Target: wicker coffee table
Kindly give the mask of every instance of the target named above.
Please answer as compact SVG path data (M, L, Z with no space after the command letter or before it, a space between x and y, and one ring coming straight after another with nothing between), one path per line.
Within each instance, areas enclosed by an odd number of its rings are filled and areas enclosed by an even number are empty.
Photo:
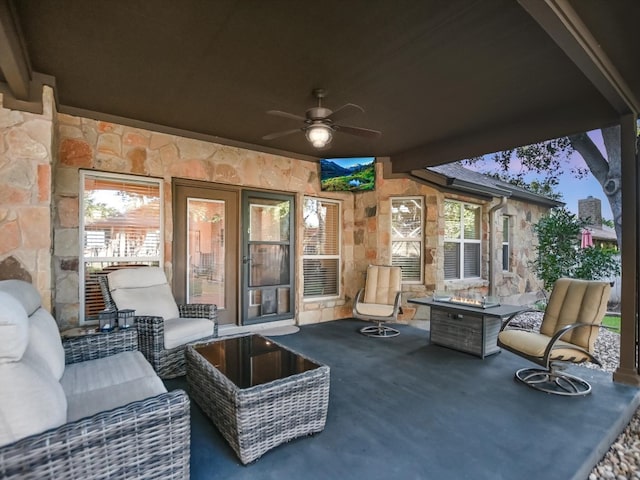
M295 438L322 431L325 425L328 406L330 379L329 367L315 362L264 337L253 334L244 336L224 338L212 342L190 345L186 349L187 380L191 397L214 423L244 464L250 463L272 448Z

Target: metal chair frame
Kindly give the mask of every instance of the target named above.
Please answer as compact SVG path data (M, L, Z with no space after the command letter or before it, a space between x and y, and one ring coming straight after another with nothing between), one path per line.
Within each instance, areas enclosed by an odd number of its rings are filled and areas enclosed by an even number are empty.
M588 382L579 377L565 372L567 362L575 364L585 363L585 360L577 361L577 357L573 357L559 360L552 359L553 350L559 348L565 349L570 348L588 357L590 362L602 367L601 362L592 353L577 345L563 343L560 347L556 345L562 336L571 330L582 327L595 328L600 328L600 325L580 323L574 323L559 329L550 339L542 357L528 355L501 342L498 337L498 346L541 366L542 368L531 367L520 369L515 372L515 379L534 389L552 394L567 396L583 396L589 394L592 389ZM514 318L523 313L531 310L516 313L504 322L500 331L505 330Z

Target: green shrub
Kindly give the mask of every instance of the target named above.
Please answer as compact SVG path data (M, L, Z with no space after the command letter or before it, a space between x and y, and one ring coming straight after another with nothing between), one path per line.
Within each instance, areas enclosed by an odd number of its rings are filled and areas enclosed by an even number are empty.
M596 247L580 248L581 233L587 224L565 209L555 209L542 217L538 223L533 226L538 238L538 254L536 259L530 264L535 274L543 281L544 289L550 291L558 278L565 277L593 280L616 276L620 274L620 264L615 250Z

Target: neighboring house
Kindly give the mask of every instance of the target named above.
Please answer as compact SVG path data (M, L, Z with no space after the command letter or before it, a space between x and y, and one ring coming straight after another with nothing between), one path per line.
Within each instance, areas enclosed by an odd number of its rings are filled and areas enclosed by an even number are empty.
M601 247L612 248L618 248L617 236L614 229L603 224L601 200L592 196L588 196L587 198L578 200L578 217L587 222L594 244Z
M549 209L564 205L563 203L531 192L525 189L466 168L458 162L425 169L422 178L445 192L445 222L447 226L456 224L451 222L462 215L464 230L444 228L444 263L445 289L452 290L471 288L481 285L489 295L498 296L503 303L532 304L541 295L541 284L530 270L530 263L538 253L535 247L537 240L532 227ZM489 204L483 209L472 208L477 204L463 202L463 209L458 212L458 201L450 195L454 193L467 195ZM483 220L483 239L487 245L480 246L474 223L479 214ZM476 257L482 255L482 269L478 270Z
M431 295L435 290L497 295L505 302L531 304L542 287L527 266L536 254L533 226L543 214L560 203L453 164L430 168L404 176L385 176L386 158L377 158L375 190L357 193L320 191L318 163L254 151L55 112L52 89L44 87L44 114L0 110L0 144L7 146L1 156L7 159L0 181L0 277L24 277L34 282L62 328L85 323L86 284L96 269L143 262L162 265L171 281L178 301L198 302L217 295L222 333L257 323L281 321L309 324L351 316L352 300L363 285L367 264L395 264L403 266L404 320L425 314L406 304L406 298ZM118 210L108 220L84 222L87 199L97 190L94 208L104 190L117 193L116 200L138 195L155 200L153 209Z
M592 196L588 196L587 198L578 200L578 217L588 223L588 227L594 246L602 248L607 248L618 249L618 242L616 233L614 229L603 224L601 200ZM622 279L620 274L616 277L611 277L607 279L611 282L612 287L610 295L609 306L610 310L618 311L621 298L621 291Z

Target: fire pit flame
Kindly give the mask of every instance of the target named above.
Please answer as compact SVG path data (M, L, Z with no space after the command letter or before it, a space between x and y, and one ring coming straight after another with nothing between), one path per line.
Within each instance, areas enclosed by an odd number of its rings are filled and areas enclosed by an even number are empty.
M466 305L479 307L483 305L483 302L479 300L463 297L452 297L449 302L456 303Z
M446 294L442 294L434 294L434 300L442 302L474 307L481 308L488 308L498 306L500 305L497 297L484 296L480 299L458 296L453 296Z

